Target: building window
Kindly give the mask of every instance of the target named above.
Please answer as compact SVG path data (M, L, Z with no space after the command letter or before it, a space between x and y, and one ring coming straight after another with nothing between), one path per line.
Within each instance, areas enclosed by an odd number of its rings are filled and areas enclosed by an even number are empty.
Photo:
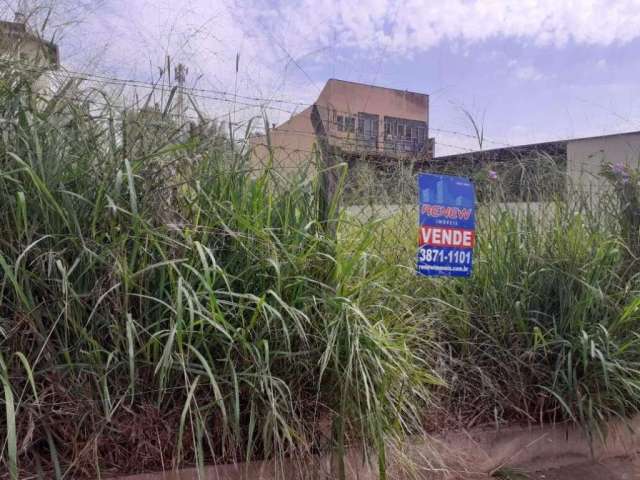
M358 126L357 135L359 143L363 146L374 149L377 149L379 126L379 115L370 114L363 112L359 112L357 116Z
M427 135L427 127L426 122L417 120L389 117L384 117L385 137L385 149L389 151L398 151L417 152L423 150Z
M392 138L396 136L397 132L397 121L394 119L389 118L385 118L385 138Z
M345 116L345 130L349 133L354 133L355 131L355 127L356 123L355 121L355 117L351 116L347 116L346 118Z
M338 131L343 132L351 133L355 133L355 129L356 123L355 117L349 116L338 115L336 122Z

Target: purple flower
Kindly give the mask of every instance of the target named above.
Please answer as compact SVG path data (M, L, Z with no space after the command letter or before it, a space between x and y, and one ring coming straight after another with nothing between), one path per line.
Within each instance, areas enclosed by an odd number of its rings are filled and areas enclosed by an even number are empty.
M496 171L492 170L489 170L488 174L488 178L492 180L497 180L498 176Z
M611 168L614 174L619 176L623 176L627 175L626 169L625 165L619 162L614 164L613 164Z

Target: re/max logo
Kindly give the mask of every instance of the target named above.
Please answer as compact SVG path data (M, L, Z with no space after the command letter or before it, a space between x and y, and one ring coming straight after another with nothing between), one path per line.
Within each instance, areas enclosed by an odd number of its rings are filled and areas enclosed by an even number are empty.
M421 212L428 216L436 218L443 217L453 219L468 220L471 216L473 210L469 208L465 208L428 204L423 204L421 207Z
M475 241L475 232L472 230L440 227L422 226L420 229L420 245L466 248L473 248Z

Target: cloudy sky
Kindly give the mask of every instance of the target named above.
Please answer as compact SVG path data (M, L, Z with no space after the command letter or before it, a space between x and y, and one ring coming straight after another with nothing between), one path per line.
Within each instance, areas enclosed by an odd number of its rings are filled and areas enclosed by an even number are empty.
M44 0L54 6L47 31L57 36L67 68L147 81L155 77L166 53L189 66L188 84L212 92L237 92L247 104L258 102L244 97L285 100L292 103L263 101L273 121L279 122L314 99L327 79L333 77L431 94L430 124L437 142L437 155L474 147L470 125L461 110L466 109L484 122L487 147L640 129L640 0L224 0ZM230 110L229 102L203 99L217 115ZM19 0L0 0L6 16ZM236 56L240 57L236 75ZM31 5L43 2L26 0Z

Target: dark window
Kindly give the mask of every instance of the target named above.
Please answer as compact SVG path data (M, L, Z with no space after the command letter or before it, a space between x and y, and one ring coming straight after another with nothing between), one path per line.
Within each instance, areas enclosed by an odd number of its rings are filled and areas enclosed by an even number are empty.
M345 117L345 131L349 133L354 133L355 131L355 117L350 116L346 116L348 117Z
M398 151L415 152L422 151L425 145L427 134L427 127L426 122L422 121L390 117L384 117L385 134L384 139L385 145L385 149L389 151Z
M387 118L385 120L385 136L386 138L390 138L395 137L395 136L397 132L397 124L396 120Z
M337 129L338 131L350 133L355 133L356 125L356 120L354 116L349 116L337 115L336 121Z

